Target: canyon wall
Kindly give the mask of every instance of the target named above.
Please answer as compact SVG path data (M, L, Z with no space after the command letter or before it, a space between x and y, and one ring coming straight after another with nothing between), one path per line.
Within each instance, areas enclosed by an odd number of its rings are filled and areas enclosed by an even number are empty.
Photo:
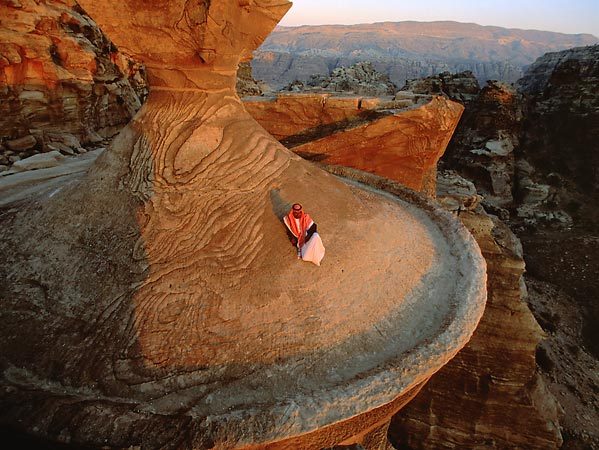
M599 194L599 92L599 45L546 54L537 60L518 83L518 90L523 96L525 115L522 138L521 155L535 170L537 181L546 185L554 204L553 209L563 209L575 218L576 222L596 231L599 215L587 198L596 198Z
M463 205L459 216L478 242L488 266L488 301L484 316L471 341L452 361L430 380L417 397L394 418L390 427L390 438L395 448L434 449L454 447L465 449L480 448L497 448L558 449L562 442L558 420L560 407L537 372L535 360L535 352L543 333L526 305L526 290L523 279L524 262L520 243L506 225L478 208L471 211ZM443 203L448 202L447 191L440 189L439 200Z
M143 69L135 62L123 56L76 3L70 0L39 2L31 0L2 0L0 4L0 150L0 170L5 170L15 161L39 152L57 150L69 155L84 151L82 145L99 141L115 134L127 123L139 108L145 92Z

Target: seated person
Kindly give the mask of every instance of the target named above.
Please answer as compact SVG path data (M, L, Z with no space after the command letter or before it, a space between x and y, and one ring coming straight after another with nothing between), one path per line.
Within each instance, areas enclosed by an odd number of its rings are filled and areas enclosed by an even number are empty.
M288 214L283 220L287 228L288 235L293 245L296 246L298 259L312 262L318 266L324 256L325 250L320 237L317 232L317 226L308 214L305 213L301 204L295 203Z

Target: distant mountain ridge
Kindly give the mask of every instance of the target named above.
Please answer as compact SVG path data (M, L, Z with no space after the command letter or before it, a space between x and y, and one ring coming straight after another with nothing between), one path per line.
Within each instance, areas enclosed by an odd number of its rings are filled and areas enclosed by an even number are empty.
M479 80L496 79L507 82L514 82L523 75L524 68L545 53L598 43L599 39L591 34L567 34L544 31L513 29L456 22L423 22L408 21L355 25L336 25L285 27L277 27L256 53L252 64L256 78L263 80L272 87L279 88L297 79L306 81L312 74L327 74L337 67L350 65L360 61L371 61L377 70L387 74L396 85L402 86L407 79L429 76L445 71L455 72L471 70Z

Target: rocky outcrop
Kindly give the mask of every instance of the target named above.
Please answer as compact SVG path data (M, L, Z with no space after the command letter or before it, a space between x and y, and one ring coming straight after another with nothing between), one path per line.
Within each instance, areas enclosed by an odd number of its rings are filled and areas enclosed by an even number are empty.
M262 88L258 82L253 78L252 70L251 66L249 62L242 62L239 66L237 73L237 80L236 89L237 93L240 97L251 96L259 96L263 94Z
M279 0L169 0L80 0L120 49L146 65L151 90L147 102L79 182L60 186L25 207L2 211L0 233L0 288L0 422L55 440L94 447L201 448L253 447L318 449L340 445L386 446L384 432L389 419L469 340L483 311L486 295L484 262L472 237L447 211L396 184L369 174L334 171L336 177L289 152L250 117L236 93L236 71L240 60L247 60L292 4ZM281 221L293 202L301 202L316 221L328 249L321 268L298 260Z
M429 102L419 107L411 100L386 101L379 99L369 99L297 94L280 96L276 99L244 102L249 113L268 131L285 145L303 158L329 164L356 168L385 177L433 197L435 192L437 162L445 150L458 123L463 110L462 106L445 98L428 96ZM410 104L409 108L396 109L403 101Z
M510 209L515 206L513 192L515 185L516 163L515 151L519 144L522 109L520 98L513 88L497 81L489 81L484 88L480 89L476 80L470 71L454 75L446 73L419 80L410 80L398 95L399 97L404 91L425 94L440 93L464 104L465 110L461 121L448 146L442 162L442 167L456 171L475 184L477 190L484 198L483 203L487 208L505 219L510 218Z
M105 137L114 135L133 115L141 105L140 98L145 89L143 73L138 65L124 57L74 1L37 2L32 0L0 1L0 14L2 21L0 34L0 169L34 153L56 150L66 153L79 152L83 144L100 141Z
M393 419L390 429L391 440L396 448L425 449L445 448L449 445L464 449L477 448L515 448L542 449L559 448L562 442L558 422L559 406L536 371L535 352L543 333L525 303L526 291L523 280L524 264L520 243L507 226L479 208L473 210L465 204L458 209L460 218L478 242L488 266L488 301L486 311L476 332L469 344L425 386L418 396ZM439 183L440 188L447 185L453 186L449 193L440 191L439 198L444 203L454 203L460 200L456 186L469 184L468 182ZM471 205L472 190L467 188L461 198Z
M427 94L432 95L445 94L452 100L467 104L476 98L480 93L480 86L477 80L471 71L456 73L444 72L434 76L423 78L408 80L401 90L411 92L418 94Z
M353 123L358 123L380 115L375 112L386 104L378 99L365 99L358 97L335 97L328 94L280 94L274 97L270 96L257 99L244 99L244 105L247 111L272 135L277 139L285 142L297 139L304 139L305 135L318 136L328 130L329 133L337 129L345 127Z
M430 76L446 71L455 73L469 70L474 73L479 82L484 83L488 80L499 80L509 83L514 82L522 76L523 68L545 53L599 42L596 37L589 35L568 35L541 31L508 29L453 22L418 22L411 21L355 25L278 27L256 54L252 63L256 76L276 90L296 80L305 82L314 74L328 75L336 67L349 66L360 61L371 61L376 70L387 75L398 86L402 86L406 80Z
M545 222L571 225L571 221L551 220L556 213L562 216L573 215L576 223L595 229L599 216L590 198L596 198L599 192L599 94L597 87L599 80L599 45L546 54L530 67L525 77L518 82L519 90L524 96L525 120L523 127L521 154L528 164L519 171L518 186L525 204L528 195L535 195L538 204L534 209L540 213L540 217L531 216L530 209L519 211L522 216L538 222L544 217L549 217ZM539 196L543 197L539 203Z
M503 219L509 219L511 209L514 205L513 189L515 181L516 164L515 149L519 146L520 126L522 116L520 99L514 89L502 83L491 81L471 100L467 102L463 118L449 146L443 161L443 167L455 170L476 185L477 190L484 198L483 204ZM468 96L472 96L472 89L468 88ZM460 93L453 94L459 97Z
M358 95L380 97L394 95L397 88L389 79L389 77L376 71L370 62L359 62L349 67L339 67L334 69L330 75L313 75L304 83L298 80L294 82L282 89L283 91L304 92L323 92L346 93Z

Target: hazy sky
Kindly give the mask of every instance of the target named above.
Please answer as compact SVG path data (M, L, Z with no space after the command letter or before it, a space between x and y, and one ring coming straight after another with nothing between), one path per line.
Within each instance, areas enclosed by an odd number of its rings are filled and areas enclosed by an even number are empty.
M295 3L280 24L290 26L312 24L347 24L410 20L423 21L450 20L462 22L472 22L482 25L494 25L509 28L533 29L569 33L589 33L599 37L599 0L410 0L291 0Z

